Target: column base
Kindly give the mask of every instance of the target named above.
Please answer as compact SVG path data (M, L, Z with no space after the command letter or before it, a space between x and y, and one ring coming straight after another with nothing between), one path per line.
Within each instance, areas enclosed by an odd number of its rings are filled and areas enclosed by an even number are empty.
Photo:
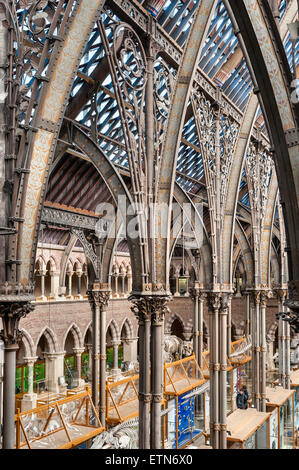
M68 300L74 300L74 297L71 295L67 295L66 298Z
M46 296L39 296L41 297L36 297L36 299L35 300L39 302L46 301L48 300Z
M48 300L53 301L59 301L60 299L61 298L57 295L50 295L48 298Z
M28 411L36 408L37 404L37 395L36 393L28 394L30 393L23 395L23 397L21 401L21 412Z
M74 299L77 300L82 300L83 298L84 297L80 294L78 294L74 296Z

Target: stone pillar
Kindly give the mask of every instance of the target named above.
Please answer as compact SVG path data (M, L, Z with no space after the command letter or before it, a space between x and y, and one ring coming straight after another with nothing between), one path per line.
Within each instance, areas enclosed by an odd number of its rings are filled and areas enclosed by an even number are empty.
M21 338L21 334L19 330L19 323L21 318L25 316L34 309L34 305L30 302L34 299L33 295L25 294L20 293L22 286L9 286L7 282L4 287L4 291L6 295L0 295L0 317L2 320L2 329L0 333L0 337L4 343L4 366L3 389L3 438L2 449L13 449L15 445L15 427L14 423L15 409L15 382L16 360L16 352L19 348L18 344ZM12 295L8 294L10 288Z
M99 337L99 346L97 340L95 338L94 350L94 358L95 356L93 371L93 380L96 382L92 384L93 390L93 394L96 400L98 400L98 392L97 381L99 382L99 414L101 423L105 428L106 412L106 310L111 294L108 284L105 284L97 282L93 284L92 288L89 292L89 298L94 314L95 325L97 329L96 331L93 327L93 338ZM99 356L96 352L98 346L99 348ZM99 377L98 374L98 358L99 360ZM98 406L98 402L95 403L95 406Z
M199 289L195 287L196 288L192 289L191 294L193 301L193 350L198 364L200 364L201 360L201 358L199 352Z
M286 351L286 330L287 322L284 321L281 316L279 316L278 329L278 343L279 365L279 381L282 387L286 388L286 366L287 368L286 359L287 354ZM278 298L279 303L278 306L279 312L284 312L287 310L284 306L284 302L286 298L287 291L283 289L279 289L276 291Z
M246 293L245 292L246 308L246 316L245 333L246 337L248 337L251 333L250 316L251 318L250 310L251 306L250 305L250 294Z
M123 359L124 361L135 362L137 361L137 339L135 338L132 338L128 339L124 339L122 340L123 348Z
M128 297L131 293L132 289L132 274L130 273L128 273L127 276L128 289L127 293Z
M114 274L115 286L115 294L114 292L113 297L117 298L119 297L118 290L118 276L119 278L118 274Z
M121 274L121 296L124 297L125 297L126 293L125 292L125 274Z
M50 274L51 281L51 285L50 300L59 300L59 272L57 271L51 271Z
M161 449L161 402L163 397L162 380L163 369L162 346L162 337L163 325L166 311L167 311L166 303L168 299L162 296L157 296L152 299L151 307L152 311L151 316L151 387L152 396L151 417L151 449Z
M229 295L228 297L228 301L227 320L227 356L230 357L231 355L231 347L232 337L231 333L232 327L232 295Z
M81 295L81 280L83 272L79 271L77 272L76 273L78 282L77 287L78 292L75 296L75 298L80 300L81 299L84 297Z
M220 428L219 435L219 445L220 449L227 449L227 376L227 368L228 346L230 352L230 338L226 338L230 330L227 326L229 313L231 309L231 295L227 295L223 294L221 301L221 307L219 311L220 318L219 319L219 361L220 365L219 380L219 424Z
M120 369L119 369L118 365L119 349L119 345L122 343L119 341L112 341L113 351L113 363L112 374L118 374Z
M61 352L48 353L44 352L45 359L46 377L47 388L49 392L60 393L61 389L59 382L59 377L64 376L64 361L65 351Z
M207 292L208 299L210 322L210 426L211 446L215 449L226 449L227 443L227 434L226 436L227 422L226 418L227 400L226 382L227 376L227 322L229 293Z
M179 287L179 276L178 274L174 276L175 280L175 286L176 284L175 290L174 297L178 297L180 296Z
M40 276L41 280L41 296L36 298L37 301L46 301L47 299L47 297L45 295L45 281L46 271L41 271L38 275Z
M252 387L253 403L255 408L260 411L261 394L260 385L260 327L261 323L260 318L260 300L261 292L255 289L252 293L252 302L253 306L252 313Z
M72 289L72 281L73 271L69 271L66 273L68 277L68 292L66 298L69 300L73 300Z
M260 326L260 411L266 412L266 363L267 353L266 332L266 314L267 300L269 297L269 291L261 291L261 295Z
M186 276L188 275L184 276L185 279L186 277L186 289L185 296L188 297L189 297L190 293L189 295L189 277L191 276Z
M209 363L210 371L210 436L211 446L215 449L219 449L219 433L220 429L219 416L219 371L220 367L219 360L219 313L221 302L221 298L219 293L213 293L209 292L208 294L210 341L210 365Z
M285 344L284 348L285 352L285 379L284 386L286 389L290 389L290 384L291 386L290 379L290 365L291 367L290 360L291 362L290 353L291 340L290 333L290 326L289 322L283 322L285 323L284 332ZM283 306L283 311L285 311L288 316L290 312L287 306Z
M138 393L139 401L139 449L150 449L150 405L151 401L150 384L150 337L151 321L150 312L146 298L132 296L128 298L133 302L132 311L138 319L139 327L139 395Z
M162 390L162 328L166 311L167 311L166 303L169 297L160 293L156 295L152 293L131 296L130 299L133 303L132 311L138 317L139 323L140 340L139 345L139 361L140 365L139 382L139 448L148 448L161 449L161 412ZM149 416L149 406L152 397L151 413ZM149 381L149 374L151 364L151 381ZM150 434L150 443L148 438Z
M89 382L92 381L92 369L93 345L91 344L86 344L86 347L88 351L89 360L88 361L88 365L87 378Z
M24 360L26 361L28 368L28 391L27 393L23 395L21 403L21 410L22 412L36 408L37 396L37 395L34 391L34 365L38 357L25 357Z
M74 348L73 350L76 356L76 362L78 377L78 386L82 386L84 385L84 381L82 378L82 354L84 353L85 349L86 348Z
M99 402L99 343L100 335L99 324L100 310L96 294L92 291L88 291L88 296L92 311L92 359L91 368L92 376L91 374L92 390L92 399L95 407L98 412Z
M199 299L199 309L198 316L199 314L198 325L199 330L198 343L198 353L199 361L198 363L201 368L203 367L203 362L204 342L204 335L203 322L204 304L204 300L206 296L206 294L202 292L200 292Z

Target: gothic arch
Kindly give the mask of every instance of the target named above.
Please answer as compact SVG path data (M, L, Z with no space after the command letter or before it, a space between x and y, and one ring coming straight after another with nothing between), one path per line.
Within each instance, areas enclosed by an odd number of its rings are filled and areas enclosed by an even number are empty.
M133 326L131 320L128 318L126 318L123 322L121 327L120 330L120 338L123 330L124 329L125 329L126 335L126 339L132 339L134 335L133 332Z
M47 263L46 259L44 255L40 253L41 254L38 254L35 265L35 267L37 263L39 264L39 268L43 270L41 271L45 271Z
M279 32L276 27L269 2L259 2L255 0L241 0L237 2L233 0L224 0L235 28L243 39L247 62L254 72L254 85L260 94L261 102L275 152L274 156L275 161L280 193L285 205L285 212L288 240L290 247L289 268L290 280L299 281L299 254L298 249L299 223L298 206L299 184L297 166L298 168L298 121L299 115L298 106L292 105L290 95L292 76L287 60ZM295 142L291 144L289 138L290 134L297 135Z
M165 334L170 334L172 326L175 320L179 321L182 327L182 332L184 333L187 329L191 329L189 330L192 331L192 321L190 320L189 319L186 325L182 317L177 313L172 313L172 315L166 319L165 324L164 330Z
M80 348L84 347L84 343L83 339L82 334L78 326L74 323L72 323L67 330L64 336L62 344L63 350L64 350L66 340L69 333L71 333L73 337L75 346L75 348Z
M115 320L113 319L112 319L107 326L106 331L106 336L109 329L110 328L112 339L114 341L119 341L120 339L120 333L119 328Z
M91 336L92 334L92 321L90 321L90 322L86 327L84 331L83 338L84 343L89 331L90 331Z
M24 346L26 357L34 357L34 350L35 350L34 346L34 342L30 334L26 330L22 328L21 330L22 336L22 341Z
M58 352L59 350L58 346L58 342L55 334L51 328L47 326L48 327L44 327L44 328L40 334L36 343L35 351L35 355L37 355L37 348L40 340L42 336L45 336L46 339L49 347L49 352L51 353Z

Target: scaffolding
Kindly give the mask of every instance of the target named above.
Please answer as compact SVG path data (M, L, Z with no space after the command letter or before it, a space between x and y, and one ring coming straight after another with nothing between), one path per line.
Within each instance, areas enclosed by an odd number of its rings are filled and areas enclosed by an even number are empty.
M102 432L104 429L100 422L97 412L91 399L90 393L87 389L86 391L77 395L66 397L58 401L46 404L35 409L21 413L19 410L15 416L16 440L15 445L16 449L68 449L76 447Z
M244 336L243 338L237 341L231 343L231 353L230 360L233 366L243 365L244 364L248 362L252 359L251 355L251 351L252 345L251 337L246 337Z
M133 375L117 382L108 382L106 385L106 420L107 424L115 425L138 416L139 412L138 392L139 384L139 375Z
M205 381L204 375L199 367L194 355L175 362L164 365L164 391L165 395L181 395L187 392L204 383Z

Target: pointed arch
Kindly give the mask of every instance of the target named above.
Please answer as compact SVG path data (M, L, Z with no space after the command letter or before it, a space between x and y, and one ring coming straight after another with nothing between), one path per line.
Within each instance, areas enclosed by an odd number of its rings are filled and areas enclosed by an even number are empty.
M122 339L122 335L123 329L124 329L126 333L126 339L132 339L134 335L133 332L133 326L131 320L128 318L126 318L123 322L120 331L120 336Z
M37 355L37 348L40 340L42 336L45 336L45 338L48 344L50 354L51 353L57 352L59 351L57 338L55 334L52 329L48 326L46 326L41 332L36 343L35 351L35 355Z
M111 320L107 326L106 331L106 336L109 329L110 328L112 339L114 341L119 341L120 339L120 333L119 328L115 320L113 319L111 319Z
M84 347L84 343L82 334L78 326L73 322L68 328L64 336L62 345L64 350L65 346L65 344L68 334L71 333L73 337L75 346L75 348L80 348Z
M34 342L31 336L26 329L22 328L21 330L22 336L22 341L24 346L25 352L25 357L34 357L34 353L35 349L34 346Z

